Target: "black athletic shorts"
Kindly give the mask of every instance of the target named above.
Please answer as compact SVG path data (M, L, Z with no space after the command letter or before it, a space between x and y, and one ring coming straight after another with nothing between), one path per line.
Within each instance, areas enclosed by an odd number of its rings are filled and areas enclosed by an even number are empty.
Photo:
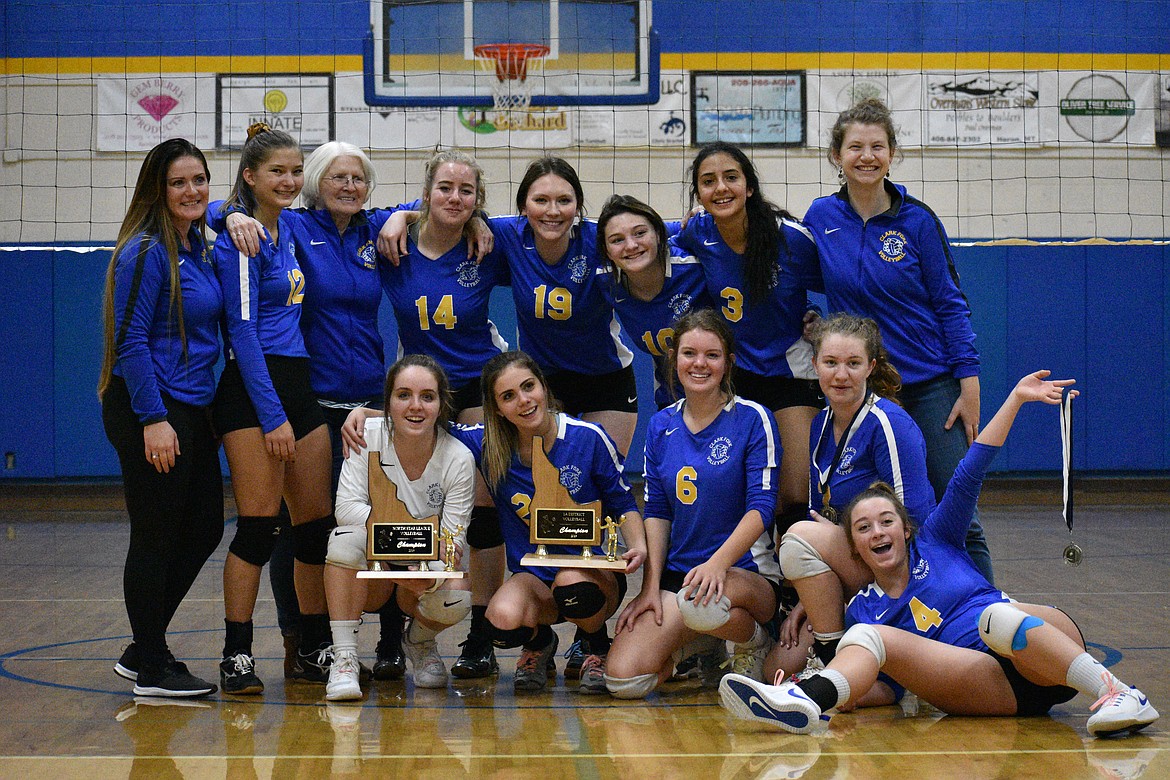
M763 376L733 366L732 381L734 390L737 395L760 404L771 411L800 406L820 409L825 406L825 400L817 380Z
M453 391L453 404L455 416L466 409L479 407L483 406L482 386L479 379L474 379L458 389Z
M638 408L635 376L632 365L617 371L599 375L591 375L568 371L561 371L546 376L549 386L563 411L576 417L591 412L615 411L636 413Z
M686 572L680 572L672 570L664 570L661 575L660 580L660 589L675 593L678 593L682 588ZM781 588L780 584L760 575L772 587L778 609L781 602Z
M272 383L286 415L293 428L295 439L300 440L325 422L324 414L310 386L308 358L265 355L265 361ZM218 436L237 430L262 426L248 393L236 360L228 360L219 381L212 407L213 422Z
M1078 691L1068 686L1042 686L1027 680L1015 667L1010 659L999 655L989 649L987 651L1001 666L1016 698L1017 706L1017 716L1039 716L1047 714L1053 706L1067 702L1076 696Z

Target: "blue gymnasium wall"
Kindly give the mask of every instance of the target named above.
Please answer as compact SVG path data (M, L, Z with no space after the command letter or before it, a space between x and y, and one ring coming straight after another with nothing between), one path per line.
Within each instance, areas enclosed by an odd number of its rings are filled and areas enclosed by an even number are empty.
M982 361L983 418L987 420L1020 376L1039 367L1077 379L1084 396L1074 403L1075 468L1108 472L1153 472L1170 470L1170 294L1170 246L956 247L953 253L972 307ZM0 469L3 478L85 478L117 475L117 462L103 432L94 389L101 362L100 297L108 252L65 251L0 252L0 287L7 293L0 320L6 348L0 352L0 453L15 453L15 469ZM1058 470L1060 445L1055 408L1033 405L1023 408L1009 443L994 464L999 472ZM652 411L650 361L638 352L637 366L642 408L629 468L641 467L641 430ZM509 292L498 289L493 299L493 319L510 342L516 329ZM392 315L384 309L381 322L391 360L396 339Z
M653 18L664 54L718 52L1024 52L1165 54L1170 51L1170 4L1162 0L992 0L798 0L653 0ZM192 56L358 56L369 25L368 0L256 0L252 2L192 2L188 0L97 0L83 3L39 0L8 0L3 7L0 58L33 58ZM717 35L706 22L711 17L720 19ZM452 13L461 13L458 3L450 3Z

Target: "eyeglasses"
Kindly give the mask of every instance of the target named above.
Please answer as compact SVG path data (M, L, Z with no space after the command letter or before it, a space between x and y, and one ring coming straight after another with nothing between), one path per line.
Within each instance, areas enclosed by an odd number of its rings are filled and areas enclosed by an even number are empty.
M324 178L338 188L348 185L358 188L363 187L367 185L367 181L364 177L348 175L335 175Z

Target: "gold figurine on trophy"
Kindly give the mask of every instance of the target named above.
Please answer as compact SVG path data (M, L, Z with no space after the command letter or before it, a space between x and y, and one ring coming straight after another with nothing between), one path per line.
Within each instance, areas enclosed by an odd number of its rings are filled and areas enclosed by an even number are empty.
M452 531L444 528L439 531L439 535L444 545L444 552L445 566L444 571L449 572L455 571L455 557L456 551L455 538L461 534L464 530L463 526L459 525Z
M606 542L606 560L612 562L617 560L617 551L619 539L618 534L618 530L624 521L624 517L620 517L616 519L606 516L599 526L600 530L605 531L607 535Z

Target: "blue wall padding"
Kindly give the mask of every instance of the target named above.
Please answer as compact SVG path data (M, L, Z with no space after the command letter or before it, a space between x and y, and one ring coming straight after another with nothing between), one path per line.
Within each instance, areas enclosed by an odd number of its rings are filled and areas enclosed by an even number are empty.
M1083 394L1074 404L1075 468L1101 472L1160 472L1170 467L1170 322L1166 311L1170 297L1170 249L1160 246L1042 246L954 247L955 261L973 310L973 322L982 359L982 416L986 422L1022 374L1044 367L1061 377L1074 376ZM64 247L59 251L6 252L0 256L0 278L10 302L0 309L0 328L7 346L0 357L0 453L17 452L15 470L0 469L0 478L79 478L117 475L116 459L103 434L95 392L101 349L100 299L108 252L83 252ZM1060 445L1057 408L1032 403L1022 409L1011 437L993 466L998 473L1059 470ZM632 472L642 468L642 433L653 410L650 360L636 352L640 407L639 424L627 465ZM509 289L494 291L490 310L501 335L515 347L515 319ZM388 361L395 358L396 330L390 310L384 305L381 314Z

